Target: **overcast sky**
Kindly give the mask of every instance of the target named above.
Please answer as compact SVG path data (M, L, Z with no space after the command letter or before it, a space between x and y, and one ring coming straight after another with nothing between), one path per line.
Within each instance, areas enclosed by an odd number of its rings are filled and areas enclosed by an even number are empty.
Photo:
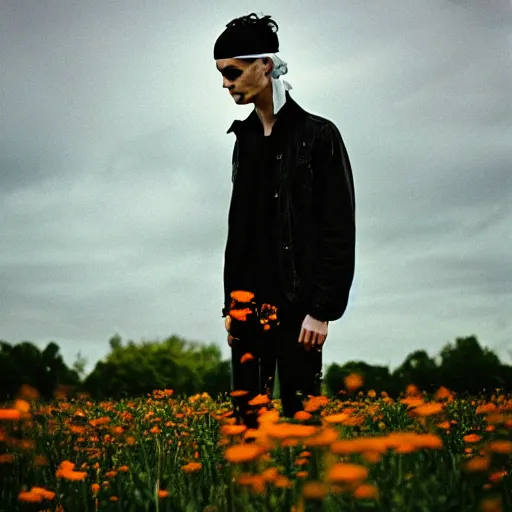
M512 336L512 179L512 5L509 0L353 1L210 2L136 1L0 0L0 338L13 343L28 339L42 348L53 339L70 365L79 349L88 360L87 371L109 352L108 339L116 333L126 340L162 340L173 334L204 343L218 343L226 359L230 354L224 329L222 272L231 186L231 156L235 135L225 133L234 119L246 119L253 106L236 106L224 88L213 58L213 43L231 19L254 12L271 15L279 25L280 57L288 63L291 95L305 110L332 120L341 132L352 163L356 192L357 226L356 275L348 308L342 320L330 323L324 354L325 364L358 360L397 367L412 350L425 349L432 355L459 336L477 335L482 344L495 350L503 361L511 364Z

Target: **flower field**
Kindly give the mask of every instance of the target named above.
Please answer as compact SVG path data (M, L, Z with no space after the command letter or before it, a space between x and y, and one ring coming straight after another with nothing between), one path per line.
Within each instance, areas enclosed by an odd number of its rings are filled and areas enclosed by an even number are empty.
M385 394L357 392L362 383L356 375L346 379L347 391L343 398L309 397L295 419L280 418L280 402L261 394L252 402L260 427L254 431L236 423L229 395L214 400L206 394L176 398L171 390L155 391L145 398L112 402L95 402L83 397L39 403L36 390L24 387L16 400L0 409L0 511L181 511L185 512L280 511L471 511L494 512L512 510L510 466L512 454L512 398L496 392L490 399L457 397L443 387L433 396L427 396L411 385L396 401Z

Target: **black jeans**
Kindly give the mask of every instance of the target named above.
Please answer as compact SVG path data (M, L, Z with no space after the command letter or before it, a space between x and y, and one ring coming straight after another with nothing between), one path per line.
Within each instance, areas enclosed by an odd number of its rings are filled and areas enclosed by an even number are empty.
M315 349L305 350L304 345L298 343L302 324L307 314L306 309L302 307L282 306L277 313L281 325L273 325L269 330L265 330L255 315L248 315L246 321L232 320L231 334L238 339L234 339L232 343L232 390L247 391L245 395L232 397L237 420L251 428L258 428L257 411L262 406L252 406L247 403L258 394L271 394L274 389L274 376L277 363L281 399L283 408L283 416L292 418L296 412L303 409L303 401L310 395L321 395L322 353ZM241 363L241 358L249 352L254 358Z

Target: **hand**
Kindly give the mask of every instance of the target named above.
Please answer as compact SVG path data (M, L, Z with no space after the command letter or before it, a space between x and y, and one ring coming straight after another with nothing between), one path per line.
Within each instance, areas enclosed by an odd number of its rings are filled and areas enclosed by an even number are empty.
M312 347L319 351L321 351L325 342L328 332L328 321L323 322L315 319L309 315L307 315L303 322L298 342L304 344L305 351L309 351Z
M229 346L232 347L232 343L234 339L237 339L230 334L231 326L231 316L229 315L228 314L225 318L225 326L226 330L228 333L227 339L228 343Z

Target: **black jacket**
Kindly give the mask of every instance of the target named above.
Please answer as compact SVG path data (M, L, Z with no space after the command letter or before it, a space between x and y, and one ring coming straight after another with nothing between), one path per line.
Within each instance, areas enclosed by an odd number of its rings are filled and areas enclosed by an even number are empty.
M278 262L279 286L291 304L302 304L313 318L323 321L340 319L347 306L349 294L354 275L355 257L355 206L353 178L348 155L339 131L333 122L303 110L286 92L286 102L279 112L272 129L277 141L275 168L277 180L278 219L274 227ZM248 198L251 193L249 178L259 158L256 141L263 133L263 126L255 110L243 121L235 120L227 133L234 132L236 137L232 160L232 177L233 187L228 218L228 232L224 263L224 300L223 317L228 314L231 301L230 293L235 290L249 290L245 262L247 256L249 219L258 213L251 210Z

